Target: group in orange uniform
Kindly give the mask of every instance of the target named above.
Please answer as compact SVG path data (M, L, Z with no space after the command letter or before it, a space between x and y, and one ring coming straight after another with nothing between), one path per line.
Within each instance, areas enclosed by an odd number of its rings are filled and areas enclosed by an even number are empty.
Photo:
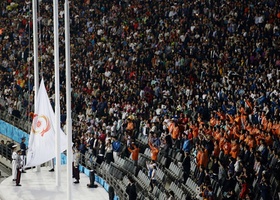
M197 153L196 158L198 166L207 167L209 155L210 156L218 157L221 151L223 151L224 155L236 159L239 154L240 148L241 143L248 146L250 149L255 148L259 145L261 140L264 140L267 145L272 145L273 141L273 135L278 138L280 135L280 125L278 121L273 121L267 118L264 112L262 112L260 124L253 124L249 122L249 115L253 113L246 113L245 108L240 105L237 114L233 116L233 115L226 114L219 110L215 113L211 113L211 117L208 123L203 122L198 116L197 121L191 121L185 126L184 130L190 130L194 143L200 135L209 136L213 140L214 144L214 148L211 156L205 147L200 145L197 146ZM169 133L173 140L173 142L181 138L182 131L180 131L178 125L176 121L172 120L168 128Z

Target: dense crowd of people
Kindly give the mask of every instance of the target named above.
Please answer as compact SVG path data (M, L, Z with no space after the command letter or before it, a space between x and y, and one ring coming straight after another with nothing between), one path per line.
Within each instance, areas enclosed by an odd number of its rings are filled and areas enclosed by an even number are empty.
M133 159L137 166L137 157L138 145L135 140L139 135L149 137L149 144L152 154L150 159L156 162L158 152L168 152L169 147L178 149L193 157L204 176L197 181L209 192L203 192L204 197L210 199L212 192L206 177L210 174L218 179L227 197L238 195L240 199L253 198L254 194L249 192L256 177L262 199L271 199L269 179L272 174L279 180L280 158L279 138L280 134L280 95L279 91L280 43L280 6L277 0L263 0L229 1L219 0L183 1L114 0L80 1L72 0L70 6L71 54L72 106L73 116L76 121L73 125L74 140L78 143L82 154L89 149L97 155L105 155L100 162L104 159L109 162L121 154L127 156L134 153ZM1 98L5 100L5 104L1 106L17 117L31 121L30 114L33 110L33 71L32 16L31 1L23 0L8 0L1 3L0 44L0 86ZM39 55L40 77L44 77L45 84L53 106L54 104L53 9L51 0L41 0L38 7ZM59 2L60 77L61 120L64 126L66 117L65 100L64 17L63 2ZM240 194L234 194L233 186L238 181L242 189ZM125 151L121 152L121 142L126 146ZM92 142L94 137L100 142Z

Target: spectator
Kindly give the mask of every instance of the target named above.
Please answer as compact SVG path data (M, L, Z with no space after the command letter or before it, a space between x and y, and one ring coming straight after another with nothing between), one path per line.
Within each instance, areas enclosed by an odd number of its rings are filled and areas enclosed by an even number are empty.
M134 166L137 166L138 165L138 161L139 153L140 150L137 144L132 143L130 147L128 147L128 149L131 153L131 157L134 162Z
M122 145L120 141L118 140L116 136L114 136L112 137L113 143L112 141L113 156L114 161L116 161L116 160L120 154L122 149L121 148L122 146L120 145Z
M105 155L104 157L106 162L109 164L112 162L114 162L113 153L113 149L111 141L111 139L107 139L106 141L105 148Z
M133 200L137 199L137 195L136 186L134 181L130 176L129 178L129 183L126 188L126 193L127 193L129 198L128 198L129 200Z
M100 164L104 161L105 149L106 145L105 147L105 143L100 140L98 140L97 153L97 161L95 161L99 164Z
M152 144L151 143L150 141L149 144L151 152L151 160L156 161L157 161L157 157L159 152L159 148L156 146Z
M99 141L98 136L97 134L94 134L93 138L90 143L90 148L92 145L92 154L95 156L97 156L98 150Z
M75 127L73 135L81 137L87 130L84 124L88 119L94 126L95 132L104 142L112 123L117 121L116 132L122 137L127 125L126 121L129 116L133 116L133 134L127 133L128 142L133 141L138 132L137 121L154 122L163 126L155 129L172 134L175 122L178 122L179 136L175 144L165 145L159 151L169 152L170 148L181 148L179 141L181 132L191 130L193 138L192 154L196 154L196 147L206 147L209 158L213 153L226 167L231 157L236 159L243 146L248 146L249 154L240 155L243 165L250 173L254 172L253 166L262 139L266 148L260 151L261 165L265 167L269 161L267 149L272 148L279 152L279 88L279 25L278 1L256 2L250 0L245 4L238 1L223 3L216 1L177 3L179 2L150 2L146 4L139 2L132 4L102 1L91 3L74 1L70 3L71 14L71 55L73 88L72 95L72 107ZM31 26L28 16L31 5L24 1L19 1L17 9L11 8L7 1L1 4L1 18L4 24L0 28L0 73L1 79L0 92L10 114L15 105L23 120L30 121L34 94L32 89L34 85L30 42ZM53 61L51 21L45 21L51 14L51 9L45 9L51 2L45 1L39 8L42 15L40 22L40 66L53 66ZM41 67L42 72L50 98L54 98L53 70ZM62 83L61 98L61 106L65 106L65 89ZM61 82L65 82L65 74L60 73ZM211 135L209 142L201 135ZM144 132L150 128L146 122ZM235 148L233 140L235 140L239 147ZM109 126L103 130L103 123ZM214 151L210 145L214 142ZM64 5L59 2L59 9ZM173 123L168 119L173 116ZM236 195L231 191L230 197ZM22 18L24 20L12 20ZM204 164L208 166L208 160Z
M260 183L260 186L261 198L264 200L270 199L270 195L271 197L269 188L270 187L267 180L264 178L263 177Z
M191 142L188 138L188 136L185 132L183 135L183 146L182 150L185 152L190 153L191 151Z
M191 166L189 153L186 151L184 153L184 158L182 163L183 171L183 183L187 183L186 182L189 177L190 173L190 168Z
M242 183L240 194L239 195L240 199L246 199L249 191L248 185L245 180L242 180L241 185Z
M152 163L146 163L148 171L148 177L150 180L150 185L151 189L149 190L153 191L154 186L156 185L156 179L157 167L155 162L153 161L150 162Z

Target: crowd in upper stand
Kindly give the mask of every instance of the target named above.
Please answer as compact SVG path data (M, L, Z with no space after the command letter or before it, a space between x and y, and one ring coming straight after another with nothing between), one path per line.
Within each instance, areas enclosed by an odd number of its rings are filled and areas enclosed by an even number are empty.
M233 1L216 0L184 1L112 0L85 0L81 1L73 0L70 5L71 53L72 109L76 122L73 127L74 140L81 144L82 153L91 146L87 144L91 137L98 137L105 143L106 137L115 136L129 146L137 135L147 135L152 151L166 151L165 136L172 135L168 146L191 153L203 172L217 174L220 183L228 194L232 193L231 183L239 181L242 186L247 184L251 187L253 179L257 175L262 199L270 199L269 188L269 176L279 168L280 104L279 82L280 52L280 6L277 0L255 0ZM31 121L30 114L33 110L33 43L32 1L8 0L1 3L0 39L1 97L6 103L1 107L17 117ZM45 83L52 105L54 105L53 9L51 0L41 0L38 6L39 56L39 65L40 77L44 77ZM63 2L59 2L60 80L61 122L65 125L66 111L65 107L66 97L65 80L64 13ZM113 152L120 148L110 146L113 142L108 139L103 151ZM245 199L249 192L243 194L235 194ZM220 169L226 169L227 173L222 173Z

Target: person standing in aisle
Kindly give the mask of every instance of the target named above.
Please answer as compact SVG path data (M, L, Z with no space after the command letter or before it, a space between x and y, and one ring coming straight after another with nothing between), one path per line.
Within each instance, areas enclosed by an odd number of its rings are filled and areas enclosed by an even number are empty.
M16 175L17 173L16 178L16 186L21 186L20 182L21 178L21 174L23 165L22 165L23 163L21 155L21 150L19 150L17 151L16 164L17 171Z
M186 151L184 152L185 156L182 163L183 171L183 183L186 183L187 179L189 178L191 165L189 153Z
M129 200L135 200L137 199L137 195L136 186L134 181L132 177L127 178L129 179L129 183L126 188L126 193L128 194L129 198Z
M21 153L21 157L23 164L23 166L25 166L26 158L26 152L27 148L25 143L26 139L26 137L22 137L21 140L22 140L20 144ZM22 168L22 173L27 173L23 170Z
M12 173L13 181L16 181L17 171L17 162L16 164L17 154L16 149L17 145L13 145L12 148L13 149L12 156Z

